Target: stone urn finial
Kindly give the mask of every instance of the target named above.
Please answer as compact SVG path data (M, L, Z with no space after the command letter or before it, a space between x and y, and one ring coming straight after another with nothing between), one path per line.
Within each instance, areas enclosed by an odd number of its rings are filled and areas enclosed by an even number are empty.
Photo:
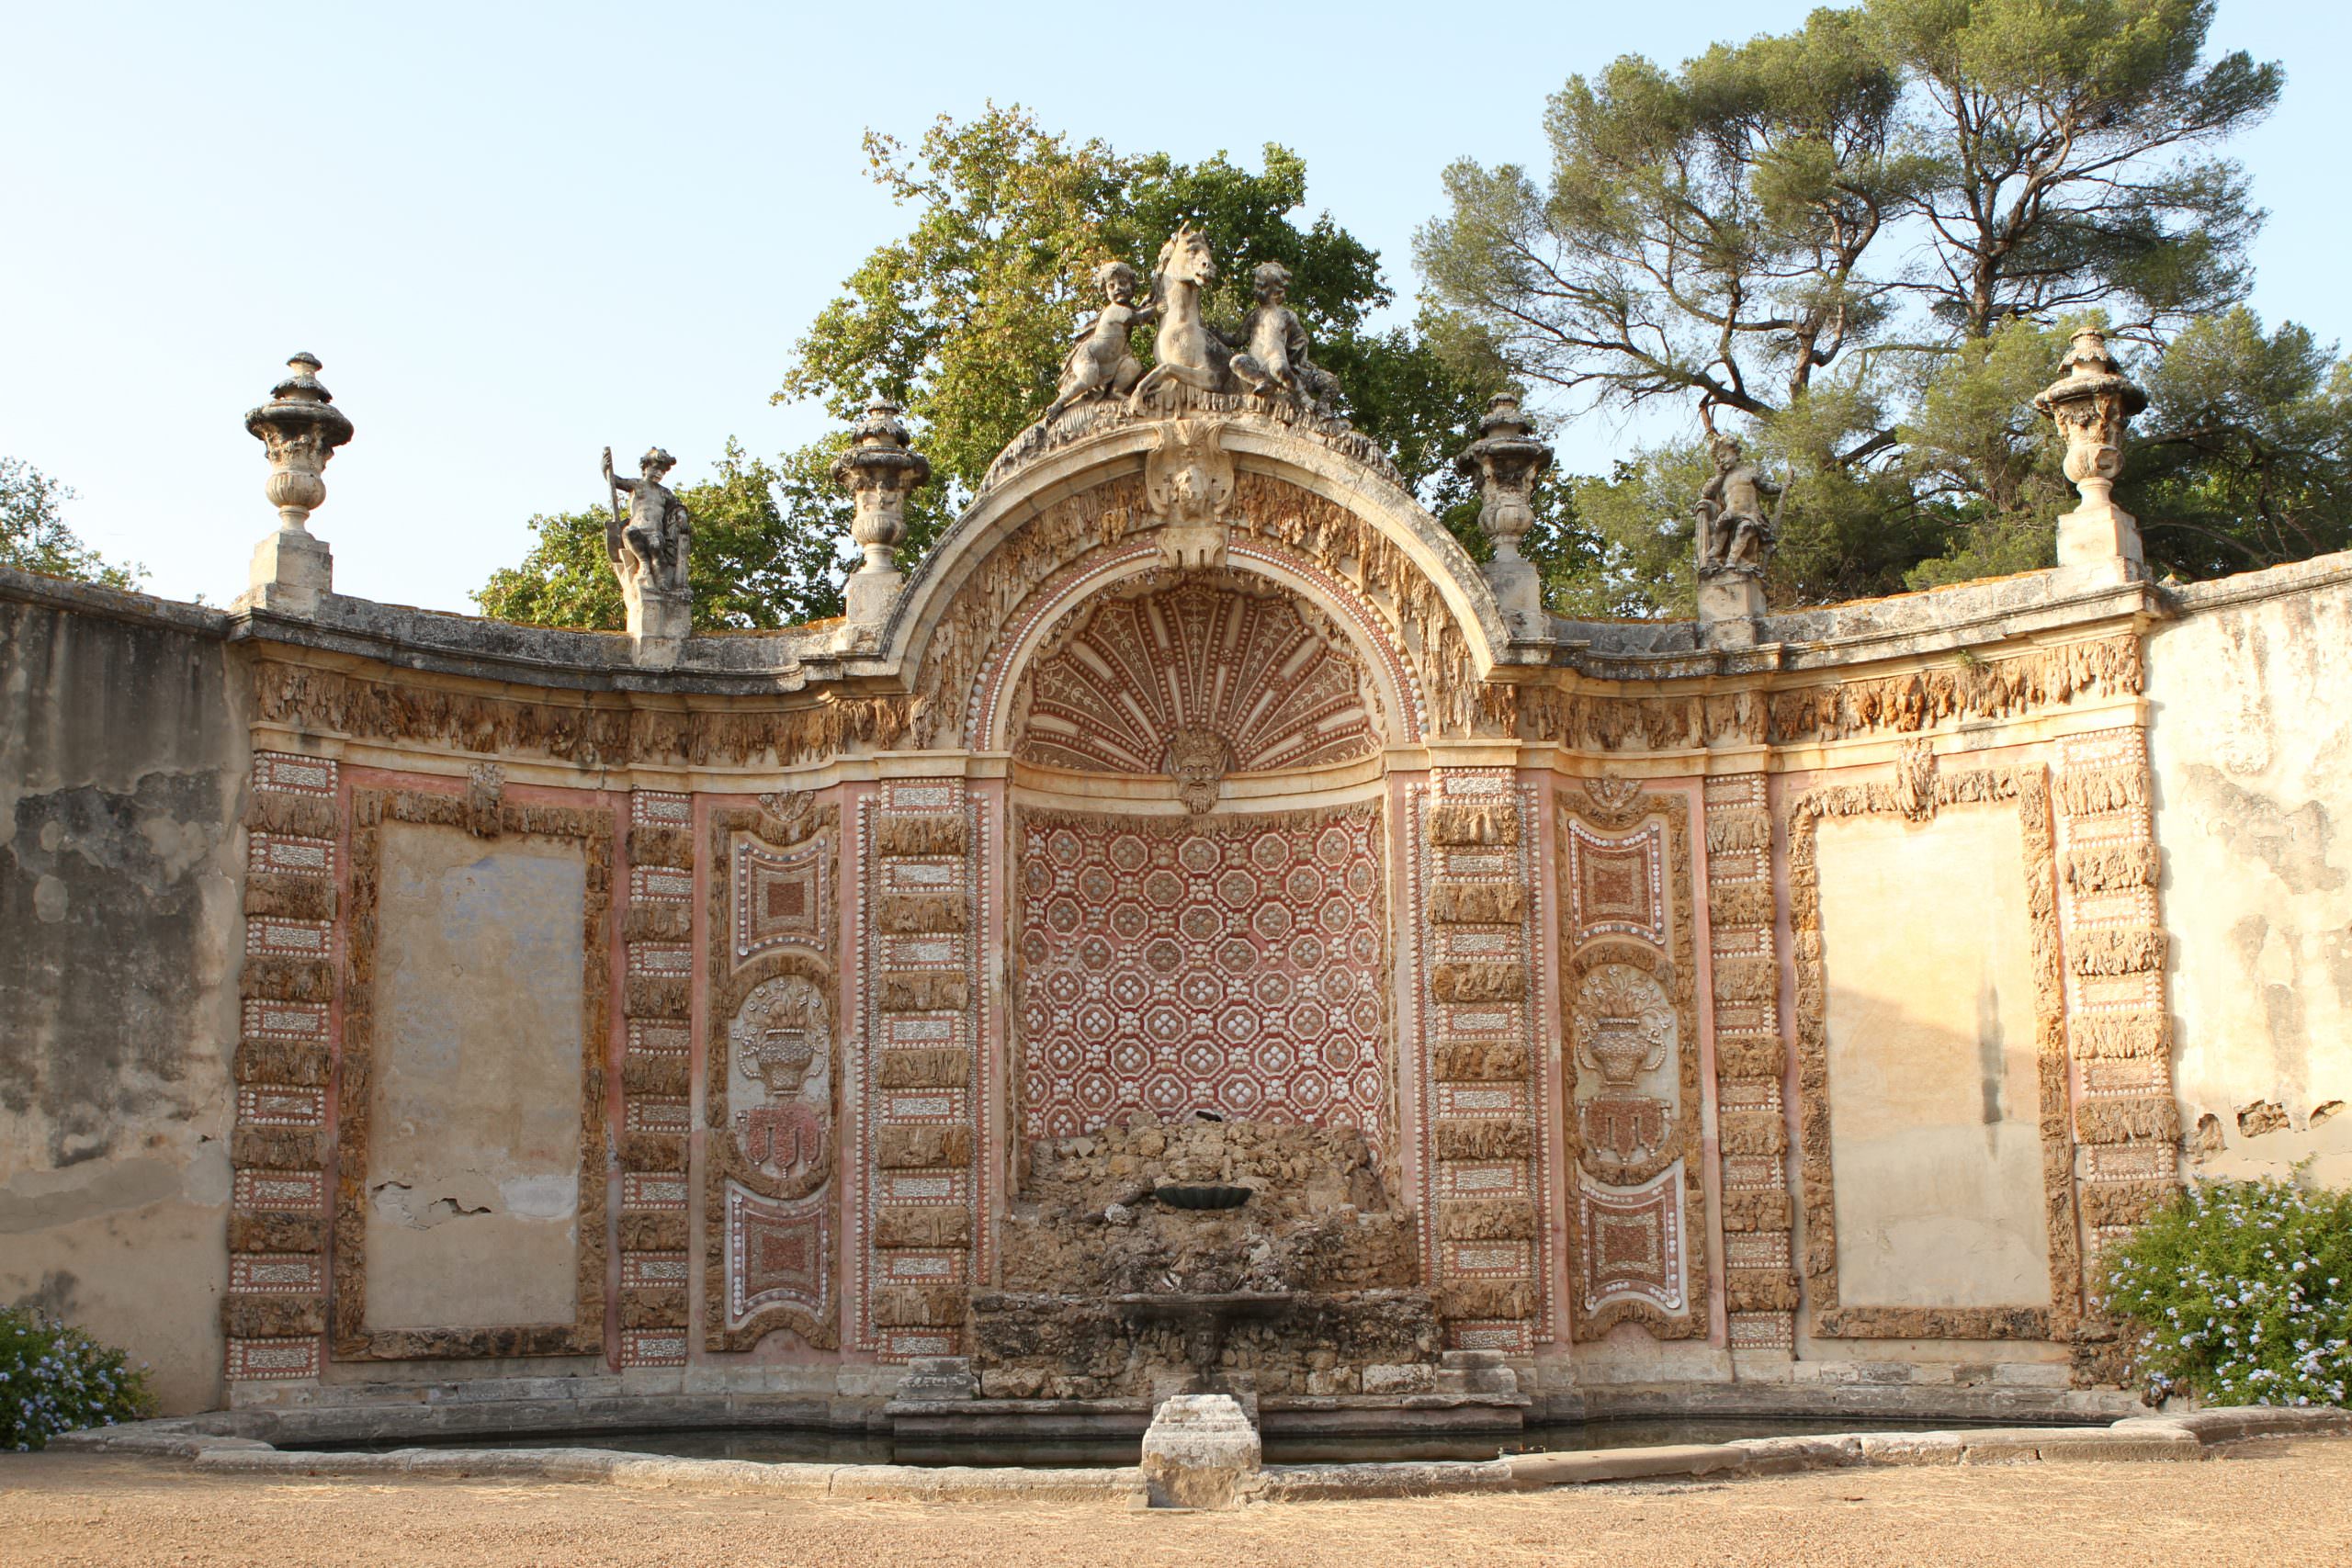
M305 532L308 517L326 498L322 471L335 448L350 441L355 430L350 419L333 406L333 396L316 377L322 362L305 351L288 360L288 375L272 389L272 401L247 412L245 428L264 443L272 471L264 491L278 511L282 527Z
M1541 582L1535 568L1521 556L1519 543L1534 523L1531 496L1534 483L1550 467L1555 457L1550 446L1536 437L1534 422L1523 412L1516 394L1508 391L1495 395L1480 426L1482 434L1455 459L1456 469L1480 481L1483 493L1479 523L1493 547L1493 557L1483 568L1514 635L1527 636L1542 624Z
M248 591L239 603L251 606L307 615L315 610L320 597L332 590L331 552L306 529L309 516L326 498L322 471L337 448L354 436L353 423L333 404L332 395L316 377L322 361L305 351L288 360L288 374L272 389L271 401L247 412L244 426L264 444L271 469L264 493L279 513L279 527L255 551Z
M865 560L845 583L848 619L859 625L878 625L886 619L904 580L894 562L894 549L905 536L904 505L909 493L929 480L932 469L927 459L910 450L910 436L896 404L876 394L853 430L851 444L831 468L831 478L853 495L856 508L851 536L865 551Z
M2053 421L2067 444L2063 470L2080 493L2081 505L2059 519L2058 555L2062 567L2126 561L2128 572L2143 566L2143 557L2136 519L2112 502L2113 484L2121 472L2130 420L2147 406L2147 393L2123 375L2098 327L2086 327L2074 333L2069 352L2061 363L2061 378L2034 397L2034 408Z

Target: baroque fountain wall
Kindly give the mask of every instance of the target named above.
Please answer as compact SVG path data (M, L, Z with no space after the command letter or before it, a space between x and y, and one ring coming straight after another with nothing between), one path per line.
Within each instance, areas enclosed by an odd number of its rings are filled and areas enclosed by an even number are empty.
M6 574L6 985L0 987L0 1296L45 1293L162 1368L171 1404L316 1409L473 1393L509 1400L744 1398L840 1420L873 1412L916 1361L977 1357L981 1395L1139 1398L1150 1314L1108 1319L1098 1300L1262 1283L1314 1303L1314 1330L1238 1329L1238 1361L1272 1401L1433 1390L1445 1352L1494 1352L1540 1413L1869 1391L1921 1407L2097 1399L2118 1366L2090 1286L2100 1247L2190 1170L2343 1159L2342 877L2324 829L2347 801L2332 709L2350 568L2339 559L2179 592L2066 570L1756 622L1753 646L1710 643L1690 626L1587 625L1505 612L1483 574L1343 426L1201 395L1184 420L1085 415L1017 447L880 622L684 642L667 669L632 661L629 638L496 626L326 595L306 611L187 607ZM1259 1189L1243 1218L1190 1220L1148 1201L1152 1183L1225 1179ZM1011 1336L1014 1303L1063 1338Z

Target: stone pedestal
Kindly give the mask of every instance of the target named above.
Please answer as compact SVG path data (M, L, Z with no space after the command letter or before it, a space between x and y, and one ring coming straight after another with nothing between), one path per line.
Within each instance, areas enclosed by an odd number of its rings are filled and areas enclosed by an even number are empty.
M254 549L247 591L237 601L238 606L296 615L315 615L322 599L332 592L332 559L327 547L307 530L307 521L327 496L322 471L337 448L350 440L355 428L314 374L322 366L314 355L300 352L288 360L288 375L272 389L272 401L247 412L246 430L264 443L271 470L264 492L279 515L279 527Z
M879 626L887 620L905 582L905 575L893 568L877 569L870 565L849 576L844 583L845 618L856 625Z
M2120 563L2119 580L2144 574L2144 554L2135 517L2109 502L2086 498L2084 505L2058 519L2056 546L2057 562L2062 567L2097 566L2111 562Z
M2077 330L2061 367L2062 378L2036 396L2033 406L2053 421L2066 444L2064 469L2081 497L2081 505L2058 520L2056 559L2061 568L2089 568L2120 582L2144 576L2144 556L2135 518L2114 504L2111 491L2123 468L2124 448L2131 420L2147 407L2147 393L2124 377L2098 328Z
M1532 563L1515 553L1507 558L1498 554L1481 567L1513 637L1535 637L1545 625L1540 573Z
M845 617L853 626L878 630L892 611L905 579L895 564L895 549L907 534L903 510L909 494L930 479L929 461L910 450L910 436L894 404L876 397L854 430L850 445L831 470L834 481L852 493L855 509L851 533L865 559L844 583Z
M633 661L643 667L665 669L674 666L686 638L691 635L692 603L690 594L671 594L641 587L636 594L628 595L628 630L632 641Z
M1238 1506L1262 1471L1262 1450L1259 1435L1238 1401L1227 1394L1177 1394L1162 1403L1142 1441L1141 1462L1149 1506L1224 1509Z
M1553 463L1551 448L1536 437L1534 423L1521 411L1516 394L1507 392L1494 397L1481 423L1481 436L1454 461L1458 470L1481 481L1480 525L1492 546L1492 558L1481 568L1513 638L1530 638L1546 630L1540 573L1521 554L1519 544L1536 521L1532 505L1532 488Z
M1697 615L1702 641L1708 647L1753 647L1757 640L1756 622L1765 612L1765 595L1758 577L1746 572L1721 570L1702 574L1697 584Z
M283 526L268 536L256 547L252 558L248 589L237 601L238 606L300 616L315 614L322 599L332 592L332 557L328 547L304 528Z
M1501 1350L1442 1350L1435 1380L1436 1391L1442 1394L1513 1396L1519 1393L1516 1372L1507 1365Z

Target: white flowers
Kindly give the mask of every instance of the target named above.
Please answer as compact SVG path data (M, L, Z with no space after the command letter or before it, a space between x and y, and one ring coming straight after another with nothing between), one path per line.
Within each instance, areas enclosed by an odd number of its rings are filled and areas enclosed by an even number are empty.
M2343 1402L2352 1388L2352 1294L2342 1288L2352 1260L2352 1194L2304 1192L2287 1183L2199 1182L2109 1253L2106 1282L2112 1309L2140 1331L2133 1344L2137 1373L2152 1399L2183 1387L2213 1400L2250 1403Z

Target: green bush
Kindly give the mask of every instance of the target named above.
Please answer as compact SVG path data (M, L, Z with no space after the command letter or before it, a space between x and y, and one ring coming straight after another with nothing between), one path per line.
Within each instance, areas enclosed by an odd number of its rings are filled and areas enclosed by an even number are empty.
M83 1427L107 1426L144 1416L151 1406L143 1369L129 1369L124 1352L103 1346L80 1330L25 1308L0 1308L0 1450L28 1451L42 1449L51 1436Z
M2308 1192L2286 1181L2198 1181L2147 1220L2108 1257L2107 1303L2134 1331L2133 1365L2151 1403L2173 1393L2190 1393L2208 1403L2240 1404L2343 1404L2352 1385L2352 1191Z

